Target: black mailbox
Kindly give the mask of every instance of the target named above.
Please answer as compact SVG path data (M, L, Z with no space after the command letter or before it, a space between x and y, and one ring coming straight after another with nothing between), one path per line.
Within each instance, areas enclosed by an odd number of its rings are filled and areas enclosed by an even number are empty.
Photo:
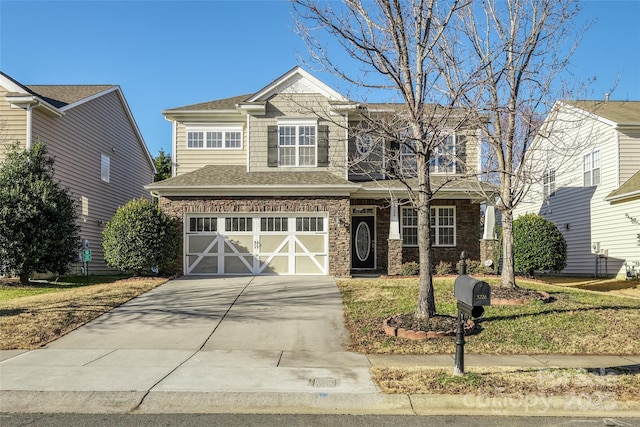
M475 279L467 275L459 275L454 282L454 295L458 302L458 307L465 315L476 318L482 316L484 312L483 306L490 306L490 288L489 284L483 281Z

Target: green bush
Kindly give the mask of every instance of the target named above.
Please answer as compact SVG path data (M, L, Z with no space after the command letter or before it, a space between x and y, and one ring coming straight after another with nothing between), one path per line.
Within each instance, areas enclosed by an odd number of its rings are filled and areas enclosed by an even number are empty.
M466 260L467 268L467 274L471 275L478 274L493 274L493 269L485 265L480 261L476 260Z
M179 257L180 243L180 233L177 221L164 213L150 201L141 199L131 201L118 209L111 220L104 227L102 244L106 262L110 266L125 271L131 271L135 274L148 273L153 267L164 273L173 266Z
M401 275L405 276L409 276L418 275L420 271L419 263L415 262L410 262L402 264L401 271Z
M434 270L436 275L448 275L452 273L453 271L452 264L449 262L441 261L435 266Z
M516 271L532 275L535 270L548 270L556 272L562 270L566 267L567 249L566 241L554 223L539 215L533 214L527 214L515 219L513 223L514 245L514 259Z
M33 272L53 272L64 274L72 263L77 260L79 245L79 228L76 222L76 211L71 192L54 180L54 159L48 156L46 145L38 139L29 150L20 150L17 143L9 146L5 160L0 165L0 265L10 274L18 274L22 283L26 283Z

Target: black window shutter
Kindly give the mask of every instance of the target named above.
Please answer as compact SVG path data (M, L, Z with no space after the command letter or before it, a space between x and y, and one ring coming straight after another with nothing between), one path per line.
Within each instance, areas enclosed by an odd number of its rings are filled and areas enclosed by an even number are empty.
M329 126L325 125L320 125L322 126L318 126L318 152L317 167L327 167L329 164Z
M274 125L268 127L268 159L267 163L268 167L278 167L278 126Z

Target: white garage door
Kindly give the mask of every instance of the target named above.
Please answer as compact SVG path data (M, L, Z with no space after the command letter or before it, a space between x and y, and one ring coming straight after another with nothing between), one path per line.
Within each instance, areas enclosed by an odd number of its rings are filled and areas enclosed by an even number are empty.
M276 216L223 215L219 214L198 214L187 216L185 227L185 274L190 275L206 274L229 275L270 275L327 274L328 268L328 216L320 214L284 214Z

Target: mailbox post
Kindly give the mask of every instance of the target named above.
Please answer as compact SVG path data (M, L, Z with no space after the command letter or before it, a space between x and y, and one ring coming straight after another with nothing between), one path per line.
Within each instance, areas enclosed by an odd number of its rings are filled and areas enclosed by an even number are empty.
M454 282L454 295L457 300L458 314L458 327L456 337L456 351L454 371L455 375L464 375L464 324L467 318L480 318L484 313L484 306L490 305L490 287L486 282L475 279L465 274L461 274Z

